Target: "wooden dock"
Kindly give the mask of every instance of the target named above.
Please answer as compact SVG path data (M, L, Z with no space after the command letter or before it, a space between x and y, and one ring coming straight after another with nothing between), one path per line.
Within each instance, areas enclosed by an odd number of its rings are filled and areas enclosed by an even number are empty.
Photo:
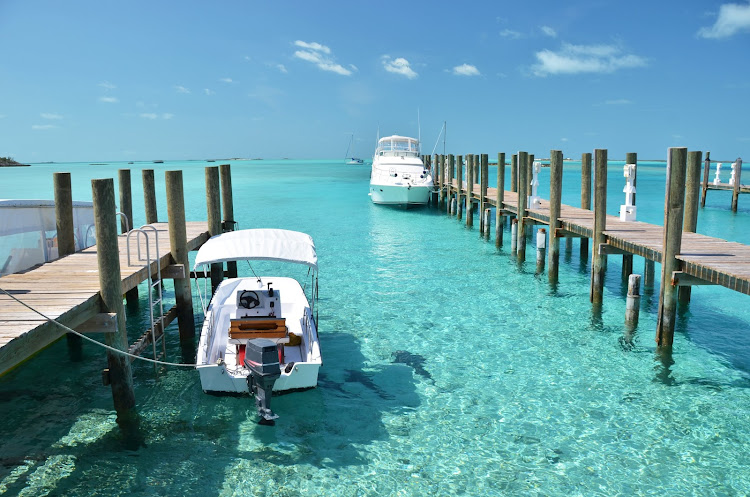
M683 233L681 250L676 259L683 262L682 272L691 279L683 278L682 284L717 284L750 296L750 247L742 244L695 233ZM638 221L632 222L621 221L619 217L608 215L604 232L607 244L615 249L607 253L630 253L661 264L663 236L663 227ZM559 220L564 231L560 236L575 236L592 238L594 227L594 211L570 206L562 204ZM526 218L537 224L549 225L549 201L542 199L539 208L526 209ZM502 209L516 216L518 211L518 192L505 191ZM485 202L496 208L496 189L488 186ZM475 201L481 200L481 186L474 183L473 192ZM451 189L455 192L459 185L454 178ZM462 194L466 194L465 185L462 189Z
M97 326L106 328L106 323L97 323L96 318L101 312L102 307L97 262L97 245L21 273L8 275L0 278L0 288L48 316L76 330L94 331ZM0 374L21 363L65 334L64 330L31 311L4 294L0 294ZM126 235L119 235L118 239L122 295L135 288L149 277L144 262L138 262L136 236L131 236L131 266L128 263ZM167 223L155 223L158 232L159 254L159 265L163 272L162 277L169 278L190 270L175 264L170 249L170 236ZM195 250L209 238L207 222L186 222L188 250ZM145 257L145 242L141 236L140 244ZM154 259L154 242L151 240L151 255ZM155 261L150 270L156 272Z

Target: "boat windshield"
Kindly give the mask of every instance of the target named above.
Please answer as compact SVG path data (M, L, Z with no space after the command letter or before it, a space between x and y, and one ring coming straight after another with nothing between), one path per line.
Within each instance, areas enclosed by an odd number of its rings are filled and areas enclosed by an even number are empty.
M378 155L383 156L389 155L398 156L410 156L414 157L418 156L419 151L418 142L416 139L405 137L399 137L395 136L382 139L379 143L378 151Z

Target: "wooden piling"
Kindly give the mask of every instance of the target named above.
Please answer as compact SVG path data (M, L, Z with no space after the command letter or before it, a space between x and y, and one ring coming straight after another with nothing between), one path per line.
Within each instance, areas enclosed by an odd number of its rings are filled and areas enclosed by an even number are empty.
M594 152L595 180L594 197L594 230L592 244L592 256L591 275L590 298L591 302L595 304L601 304L603 300L603 291L605 271L605 263L606 255L600 252L600 246L605 243L605 239L604 232L606 228L607 153L607 149L596 149Z
M526 211L528 186L527 174L529 153L520 151L518 154L518 195L517 216L518 222L516 240L517 249L516 247L518 261L521 262L525 261L525 255L526 237L524 224Z
M667 166L667 182L665 198L665 213L663 233L662 271L656 337L656 342L659 347L668 349L672 347L676 315L677 289L672 283L672 273L680 269L680 264L676 257L680 252L682 233L686 171L686 165L687 148L669 148L669 156Z
M645 259L644 273L643 280L644 285L644 289L653 289L654 285L655 277L655 264L653 260Z
M73 207L71 181L71 175L67 172L55 172L53 175L57 244L58 242L58 257L62 258L75 252L75 241ZM79 361L82 357L82 340L79 336L72 333L66 333L66 339L70 356L73 361Z
M690 151L687 157L686 185L685 192L685 207L683 223L683 231L688 232L695 233L697 228L697 222L700 191L702 152L698 151ZM680 286L678 289L678 302L683 303L689 303L691 295L691 286Z
M480 212L484 213L486 209L487 204L486 200L488 187L488 154L481 154L480 159ZM483 220L481 224L481 232L484 234L485 238L489 235L489 225Z
M563 153L559 150L550 150L550 176L549 227L550 231L549 238L549 250L548 279L550 283L554 284L558 282L559 258L559 245L558 230L562 227L560 221L562 186L563 162Z
M206 196L207 212L207 223L210 236L215 236L222 233L221 224L221 198L220 189L219 168L215 166L205 167ZM223 263L214 263L210 267L212 289L214 293L221 283L223 279Z
M537 232L536 243L537 250L536 259L536 274L540 274L544 271L545 261L546 239L546 230L543 228L539 228Z
M143 185L144 201L146 220L146 224L158 223L157 207L156 200L154 170L152 169L144 169L142 172L142 179Z
M453 194L452 189L452 181L454 177L455 159L453 154L448 154L448 168L447 175L446 190L447 206L448 214L453 214L452 199Z
M56 228L56 232L58 248L58 256L63 257L75 252L75 246L74 223L71 178L70 173L66 172L53 173Z
M456 212L456 216L459 221L462 219L462 203L463 163L463 156L458 155L457 160L457 186L456 197L457 203Z
M584 209L591 210L591 169L592 153L583 153L581 161L581 208ZM582 237L580 240L580 259L585 261L588 257L588 245L589 241L587 237Z
M640 284L641 276L638 274L630 274L628 280L628 287L626 305L625 322L626 326L634 328L637 326L639 318L640 302Z
M495 243L496 247L501 247L503 240L503 232L504 218L503 211L505 179L505 153L498 153L497 185L496 192L496 206Z
M742 163L741 158L738 158L735 163L735 175L733 187L732 201L731 206L732 211L736 213L738 208L738 200L740 192L741 179Z
M513 153L511 164L511 192L518 192L518 155Z
M96 246L99 281L103 312L115 313L117 317L117 329L115 333L105 333L105 343L111 347L124 351L128 350L128 344L124 310L121 291L121 282L120 261L118 245L117 222L113 179L93 179L92 184L92 194L97 242ZM108 351L108 376L112 391L115 410L119 419L132 417L135 407L135 399L130 361L126 355Z
M473 227L473 196L474 174L475 169L474 165L476 158L472 153L467 156L467 183L466 190L467 188L466 197L466 227L470 228Z
M120 218L121 224L121 229L123 234L127 233L128 229L136 228L132 213L132 201L131 178L131 173L129 169L118 169L118 176L120 212L124 214L125 219ZM126 300L129 305L137 305L138 301L138 288L136 287L125 293Z
M220 184L223 216L222 223L222 232L234 231L235 227L235 221L233 211L233 194L231 176L231 168L230 164L222 164L219 166L220 176ZM237 261L228 261L226 275L229 278L237 278Z
M490 208L486 208L483 212L483 237L488 241L489 237L491 225L491 214L492 210Z
M705 207L706 196L707 194L708 185L710 170L710 163L711 165L710 156L710 151L707 151L706 156L704 163L703 177L701 199L701 207Z
M518 228L518 222L517 218L511 218L511 253L515 255L517 254L517 244L518 236L517 238Z
M186 234L183 181L181 170L165 171L167 198L169 231L170 235L170 250L175 263L184 265L186 278L174 278L174 284L179 333L181 342L189 341L195 336L194 316L192 302L192 297L189 276L189 264Z

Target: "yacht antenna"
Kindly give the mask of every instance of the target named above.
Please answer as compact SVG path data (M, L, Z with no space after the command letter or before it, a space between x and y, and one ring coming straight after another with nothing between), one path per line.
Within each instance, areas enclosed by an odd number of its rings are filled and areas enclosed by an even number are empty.
M444 122L443 126L442 126L438 136L434 147L432 153L432 155L434 155L438 145L439 144L441 135L442 135L444 139L443 144L444 145L443 150L445 154L445 138L444 131L446 127L446 122Z
M447 127L447 121L444 121L444 126L443 124L444 129L443 138L443 154L444 156L446 151L446 147Z
M418 140L419 144L418 155L422 154L421 153L421 131L420 116L419 107L418 110Z

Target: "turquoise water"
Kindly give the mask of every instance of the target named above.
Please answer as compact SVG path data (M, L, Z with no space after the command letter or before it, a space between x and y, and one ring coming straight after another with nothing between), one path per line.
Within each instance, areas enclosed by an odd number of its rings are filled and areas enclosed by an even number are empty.
M251 399L203 395L196 371L133 364L140 428L136 435L124 436L115 423L110 390L100 384L106 355L94 345L84 344L84 361L71 362L64 339L0 379L0 495L275 495L729 495L750 493L750 375L750 307L746 296L716 287L694 287L692 304L680 311L671 361L656 356L654 342L658 288L644 293L634 348L622 346L625 286L620 279L620 257L610 256L602 310L596 313L588 302L589 261L580 261L577 240L569 253L561 246L560 284L551 288L545 275L536 275L532 246L526 263L519 266L509 254L509 234L502 250L481 239L478 232L433 209L397 210L372 205L367 195L369 168L322 161L232 161L235 213L241 227L278 227L309 232L317 243L320 266L320 332L324 363L318 389L274 398L272 407L281 417L273 428L259 426ZM156 168L159 217L166 220L163 170L184 169L187 219L205 220L204 166L198 161L159 164L55 164L0 170L0 198L52 198L52 171L71 171L75 200L90 200L90 178L117 177L117 168L132 167L135 225L144 223L139 168ZM748 199L740 198L740 213L731 214L729 192L709 192L707 207L699 212L699 232L750 244ZM638 219L661 224L663 219L664 163L643 163L638 167ZM608 213L616 214L624 198L621 162L613 162L609 171ZM580 205L580 164L565 163L563 202ZM127 312L131 338L144 328L144 304ZM173 324L169 344L169 359L181 359ZM542 169L540 196L548 196L548 169ZM643 259L636 258L635 271L643 271ZM202 318L196 297L196 326Z

